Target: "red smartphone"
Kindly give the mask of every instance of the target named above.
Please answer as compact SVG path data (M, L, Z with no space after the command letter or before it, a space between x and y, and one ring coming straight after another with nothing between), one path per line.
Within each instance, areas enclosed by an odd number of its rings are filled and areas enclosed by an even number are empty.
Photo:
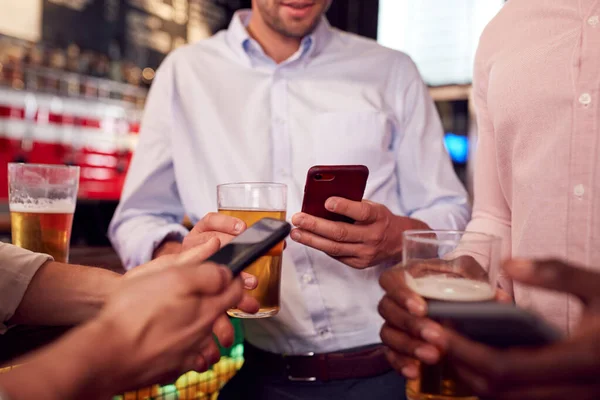
M355 221L347 217L328 211L325 207L325 203L327 199L334 196L348 199L354 201L361 201L363 197L369 175L369 171L367 167L363 165L332 165L330 166L313 166L308 172L305 186L302 212L318 217L333 221L354 223Z

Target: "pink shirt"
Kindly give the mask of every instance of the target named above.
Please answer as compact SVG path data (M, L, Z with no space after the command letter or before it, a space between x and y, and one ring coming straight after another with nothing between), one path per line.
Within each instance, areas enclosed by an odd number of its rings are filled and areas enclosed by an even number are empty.
M600 271L600 0L509 0L501 12L488 26L482 36L476 59L474 89L479 135L475 169L475 201L472 221L467 229L497 234L504 239L504 256L535 258L558 257ZM565 330L572 331L581 309L575 299L514 284L514 296L519 305L536 311Z

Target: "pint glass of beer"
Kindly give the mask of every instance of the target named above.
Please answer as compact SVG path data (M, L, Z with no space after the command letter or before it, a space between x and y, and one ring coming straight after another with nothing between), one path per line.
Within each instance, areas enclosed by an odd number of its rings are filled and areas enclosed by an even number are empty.
M481 302L494 301L498 279L501 244L500 238L481 233L450 231L405 231L403 241L403 266L407 285L415 292L422 296L428 303L437 302ZM407 396L409 400L478 400L460 380L450 364L443 360L435 365L420 364L420 379L407 382ZM445 321L437 321L444 326Z
M69 256L69 248L73 218L77 197L79 178L79 167L74 166L10 163L8 164L9 199L9 205L11 220L12 244L36 252L49 254L57 261L67 263Z
M282 220L286 220L287 196L287 186L279 183L236 183L220 185L217 188L218 206L219 212L228 215L241 219L250 227L259 220L266 217ZM258 278L258 287L248 293L259 301L260 307L259 312L255 314L248 314L234 308L228 312L229 316L240 318L265 318L273 316L279 312L280 302L280 286L283 246L283 242L274 248L265 256L261 258L245 270Z

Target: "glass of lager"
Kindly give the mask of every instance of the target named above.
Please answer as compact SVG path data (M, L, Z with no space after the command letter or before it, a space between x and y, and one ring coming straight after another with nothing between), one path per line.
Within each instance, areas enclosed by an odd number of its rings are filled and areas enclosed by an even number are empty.
M217 186L218 208L220 213L232 216L243 220L249 227L259 220L266 217L282 220L286 220L287 198L287 185L277 183L231 183ZM245 271L257 277L259 286L248 293L260 303L259 313L253 314L247 314L235 308L227 312L230 316L240 318L265 318L274 316L279 312L280 304L280 288L283 246L283 242L250 266Z
M73 218L76 204L79 180L79 167L74 166L10 163L8 164L9 204L11 219L12 244L36 252L46 253L54 257L56 261L67 263L69 256L69 249Z
M447 302L486 302L495 300L499 269L501 245L501 239L484 233L449 231L405 231L403 239L403 264L406 284L429 303L442 301ZM409 400L478 400L460 380L450 364L443 360L435 365L427 365L421 362L419 379L407 382L407 396ZM446 321L437 321L443 325Z

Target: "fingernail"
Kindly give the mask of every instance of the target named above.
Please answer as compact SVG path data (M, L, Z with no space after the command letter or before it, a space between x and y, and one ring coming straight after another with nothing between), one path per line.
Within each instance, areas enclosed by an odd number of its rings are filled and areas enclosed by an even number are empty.
M241 233L244 228L244 224L241 222L237 222L234 227L234 231L237 233Z
M299 231L295 230L291 232L291 238L295 241L299 241L301 238L301 233Z
M409 365L404 367L401 369L402 376L403 375L407 378L412 379L416 379L418 376L418 369L413 365Z
M295 223L296 226L300 226L302 225L304 221L304 217L303 216L299 216L294 219Z
M330 200L332 199L328 200L327 199L325 206L329 211L334 211L337 205L337 202L334 200Z
M524 279L532 277L535 272L535 268L534 263L529 260L523 259L515 259L510 261L505 264L504 269L509 272L512 277L519 279L519 278Z
M406 305L410 313L417 316L421 316L425 314L426 312L426 305L424 301L415 299L414 298L410 298L406 301Z
M249 276L251 277L245 277L244 280L244 285L247 287L253 287L256 285L257 279L253 276Z
M437 362L439 358L439 352L435 349L431 347L425 347L421 346L423 347L418 347L415 351L415 356L422 361L433 364Z
M440 344L442 336L441 332L437 329L431 328L424 328L421 332L421 337L432 344Z

